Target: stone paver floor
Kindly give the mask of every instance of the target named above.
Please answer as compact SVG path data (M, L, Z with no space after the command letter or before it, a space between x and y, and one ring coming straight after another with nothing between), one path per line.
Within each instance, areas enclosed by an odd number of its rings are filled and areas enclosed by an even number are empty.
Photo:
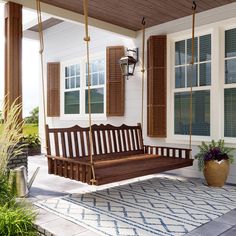
M63 196L72 193L76 193L85 191L89 188L97 188L95 187L91 187L76 181L71 180L52 175L47 175L47 162L45 156L34 156L29 158L29 164L28 168L29 176L30 177L36 168L40 166L40 170L30 191L30 196L28 199L32 202L50 198ZM38 215L36 223L39 227L42 233L49 235L62 236L97 236L99 235L85 228L42 209L38 209ZM185 235L188 236L236 236L236 208L230 212L217 219L210 222Z

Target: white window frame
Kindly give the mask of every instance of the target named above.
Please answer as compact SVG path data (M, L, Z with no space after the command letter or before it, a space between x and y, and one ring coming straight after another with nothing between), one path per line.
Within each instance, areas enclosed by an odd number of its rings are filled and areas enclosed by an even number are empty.
M169 68L167 75L167 87L169 95L167 99L167 124L169 128L167 135L166 142L173 143L180 143L189 144L189 135L178 135L174 133L174 97L175 93L180 92L190 92L190 88L175 88L175 68L180 66L175 65L175 49L175 43L179 41L184 40L191 38L191 30L187 30L189 31L175 33L175 34L168 35L167 40L167 46L168 44L167 53L167 59L168 63L167 68ZM211 62L211 86L203 86L193 87L193 91L199 91L210 90L210 136L202 136L192 135L192 141L193 145L198 144L202 141L210 141L212 136L213 118L212 113L213 115L213 101L212 96L215 85L215 80L214 82L213 76L215 75L214 70L213 61L214 63L214 42L213 37L214 35L212 27L203 27L202 29L198 29L195 34L195 37L205 36L203 35L211 34L211 48L212 52L211 57L211 61L198 62L197 64L199 65L203 63ZM200 44L198 44L198 57L200 56L199 52ZM198 66L198 76L199 74L200 66ZM190 64L186 61L187 64L182 65L182 66Z
M222 78L223 78L221 85L223 89L222 94L222 111L221 118L222 122L221 129L222 136L226 143L236 143L236 137L225 137L224 134L224 123L225 125L224 114L225 111L224 106L224 93L225 89L230 88L236 88L236 83L228 84L225 83L225 61L229 59L236 59L236 56L227 58L225 56L225 33L227 30L236 29L236 25L234 22L233 24L229 24L222 28L221 35L223 47L221 48L221 52L222 58L221 63L223 66Z
M61 62L61 76L60 80L61 86L61 91L60 95L61 103L61 110L60 119L63 120L86 120L89 118L89 114L85 114L85 92L87 88L86 83L86 63L87 59L86 56L85 56L78 58L74 58L73 60L69 60ZM80 88L70 89L65 89L65 67L72 65L76 65L74 64L80 64ZM77 91L80 90L80 114L65 114L65 108L64 110L65 102L65 92L73 91ZM91 89L100 88L104 88L104 113L98 114L97 113L91 114L93 120L107 120L106 113L106 53L104 52L102 53L92 54L90 57L90 63L94 60L100 59L104 59L105 61L104 81L104 85L101 85L91 86Z

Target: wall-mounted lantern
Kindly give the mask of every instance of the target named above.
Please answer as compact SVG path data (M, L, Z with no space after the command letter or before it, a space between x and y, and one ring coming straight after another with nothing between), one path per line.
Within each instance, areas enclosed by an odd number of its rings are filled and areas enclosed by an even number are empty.
M138 62L138 48L134 49L127 49L127 55L121 58L120 61L119 61L122 73L123 76L128 78L129 76L133 76L134 74L135 67L137 62ZM134 58L133 54L136 54L136 58ZM131 54L132 52L132 56Z

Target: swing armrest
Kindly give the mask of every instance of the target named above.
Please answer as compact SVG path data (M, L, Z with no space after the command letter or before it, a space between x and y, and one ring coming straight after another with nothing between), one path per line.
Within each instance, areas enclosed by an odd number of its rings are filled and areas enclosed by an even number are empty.
M183 158L190 159L190 154L192 150L193 149L180 148L172 147L154 146L148 145L144 145L144 152L148 154L156 154L160 156L168 157L179 158Z

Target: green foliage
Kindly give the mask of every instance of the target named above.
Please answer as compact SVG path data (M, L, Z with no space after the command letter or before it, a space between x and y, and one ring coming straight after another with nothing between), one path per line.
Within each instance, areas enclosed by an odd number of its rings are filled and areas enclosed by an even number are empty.
M210 150L212 150L216 148L220 150L220 152L226 154L231 164L232 162L233 164L234 158L232 151L234 150L233 148L225 147L225 145L224 140L220 139L219 141L212 140L209 144L207 144L204 142L200 145L197 147L201 150L198 151L200 152L195 155L195 159L199 160L198 161L198 165L199 171L203 171L205 162L205 158L207 154L208 154Z
M23 142L26 142L29 148L36 148L40 147L41 143L39 136L34 134L33 135L29 134L31 135L24 136L22 139Z
M38 124L39 118L39 107L34 108L30 113L30 116L26 117L25 119L25 123L30 124Z
M1 126L0 143L0 235L13 236L27 236L36 235L36 231L33 227L33 225L36 215L29 205L25 205L25 204L21 202L17 202L13 192L11 188L8 176L7 164L10 158L14 156L17 156L22 153L22 149L26 146L19 143L23 137L22 130L23 122L19 122L19 117L21 113L22 107L21 105L17 104L17 99L10 107L7 113L7 116L4 122ZM3 111L7 106L6 102Z
M16 203L16 202L10 206L7 204L0 206L0 235L13 236L32 236L37 235L34 226L33 222L35 221L36 216L35 212L31 209L30 205L28 205L25 203Z
M11 202L14 198L14 196L9 185L8 177L6 173L5 175L2 175L0 181L0 206L1 206L7 203L10 204Z

